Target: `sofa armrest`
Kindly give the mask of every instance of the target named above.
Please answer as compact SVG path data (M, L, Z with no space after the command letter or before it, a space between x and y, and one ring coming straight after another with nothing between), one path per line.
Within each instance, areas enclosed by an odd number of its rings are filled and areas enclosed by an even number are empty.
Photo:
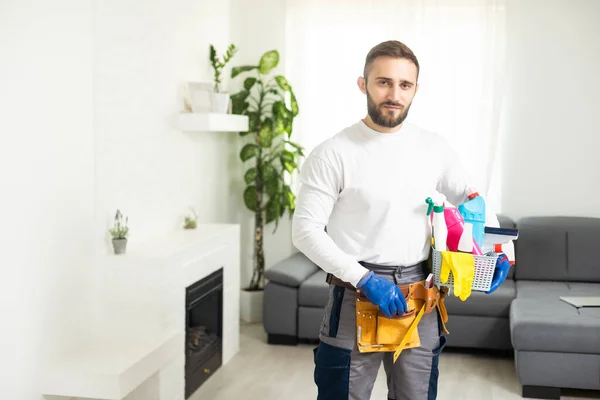
M265 272L265 278L281 285L292 287L298 287L307 279L316 272L318 271L319 267L310 260L302 253L298 252L274 265Z
M498 214L497 217L501 228L505 228L514 229L516 228L516 224L514 220L507 216L502 214Z

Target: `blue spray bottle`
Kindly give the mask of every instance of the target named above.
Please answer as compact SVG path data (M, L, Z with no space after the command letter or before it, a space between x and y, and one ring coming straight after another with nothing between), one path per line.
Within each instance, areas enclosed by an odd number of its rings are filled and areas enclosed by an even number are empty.
M459 206L458 209L465 222L471 223L473 227L473 238L481 249L484 242L486 215L486 207L485 202L482 196L480 196L478 192L474 192L468 195L469 200Z

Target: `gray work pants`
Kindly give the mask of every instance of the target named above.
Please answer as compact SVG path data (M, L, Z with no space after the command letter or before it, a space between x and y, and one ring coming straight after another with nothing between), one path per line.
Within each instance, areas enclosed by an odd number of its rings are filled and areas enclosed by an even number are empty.
M320 343L314 350L315 367L314 378L318 388L318 400L369 400L377 374L382 361L387 377L389 398L399 400L429 400L437 398L438 364L439 355L445 344L445 339L442 335L439 313L437 311L424 315L418 325L418 330L421 343L420 347L403 350L396 363L393 363L393 353L382 352L368 353L359 353L356 343L356 319L355 292L340 286L330 285L328 302L320 330ZM398 284L413 283L425 279L422 265L398 268L378 266L362 263L368 268L385 278Z

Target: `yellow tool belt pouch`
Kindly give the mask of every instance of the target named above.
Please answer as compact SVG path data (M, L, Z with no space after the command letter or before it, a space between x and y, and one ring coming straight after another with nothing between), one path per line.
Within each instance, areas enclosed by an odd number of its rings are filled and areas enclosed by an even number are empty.
M445 294L436 287L427 289L423 281L399 287L405 296L408 311L401 316L387 318L380 313L378 306L368 301L362 292L356 291L356 323L357 345L359 352L395 352L394 362L404 349L419 347L421 344L418 331L418 323L423 315L431 312L439 307L444 332L448 333L444 324L447 320L447 315L443 301Z

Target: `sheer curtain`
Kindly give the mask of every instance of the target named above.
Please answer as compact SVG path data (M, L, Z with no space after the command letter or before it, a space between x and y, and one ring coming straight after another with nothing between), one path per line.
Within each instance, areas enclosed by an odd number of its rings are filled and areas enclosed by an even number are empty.
M402 41L414 51L421 65L419 81L420 86L407 120L427 129L440 133L449 139L483 192L487 193L495 159L502 92L502 78L504 67L504 0L361 0L286 0L286 44L285 51L286 73L294 87L300 106L300 113L295 123L295 139L311 150L322 141L366 115L366 99L358 89L356 83L357 78L362 72L366 55L371 48L380 42L392 39Z

